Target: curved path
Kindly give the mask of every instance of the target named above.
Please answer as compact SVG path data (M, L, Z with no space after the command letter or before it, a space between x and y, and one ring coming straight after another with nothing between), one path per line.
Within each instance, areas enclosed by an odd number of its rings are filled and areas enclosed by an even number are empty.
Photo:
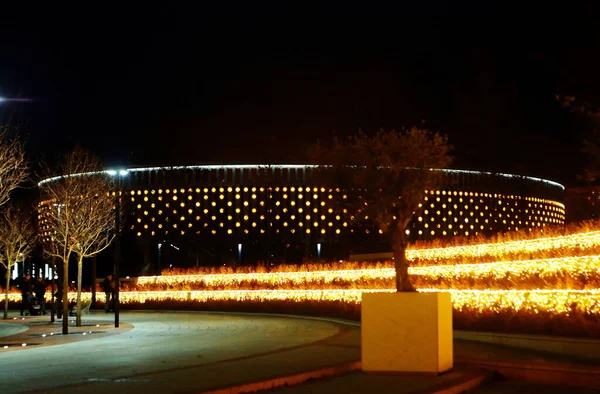
M31 392L71 393L75 392L98 393L114 392L125 393L193 393L291 374L360 359L360 328L323 320L259 315L181 312L152 313L141 312L122 313L121 321L133 324L133 329L117 334L77 342L41 347L32 346L18 351L0 352L0 380L3 393ZM106 314L92 314L86 318L88 324L107 319ZM12 337L8 336L1 339L7 343Z
M0 322L0 338L3 337L11 336L19 334L28 330L28 326L22 324L6 323Z

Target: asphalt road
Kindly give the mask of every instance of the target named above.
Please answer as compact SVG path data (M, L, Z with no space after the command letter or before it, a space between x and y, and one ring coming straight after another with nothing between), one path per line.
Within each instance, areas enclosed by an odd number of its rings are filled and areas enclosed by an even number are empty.
M114 335L71 343L40 347L33 346L4 353L0 348L0 392L5 393L33 392L38 393L108 392L190 393L309 370L360 358L360 328L319 320L258 315L243 315L183 312L177 313L131 313L121 314L122 321L133 324L133 329ZM108 317L104 313L88 316L83 323L93 324ZM2 324L0 334L22 330L22 326L7 328ZM6 342L12 338L4 335L1 341Z

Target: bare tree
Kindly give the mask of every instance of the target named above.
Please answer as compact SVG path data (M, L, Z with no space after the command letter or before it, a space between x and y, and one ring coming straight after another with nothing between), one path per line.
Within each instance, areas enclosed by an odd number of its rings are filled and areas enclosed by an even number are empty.
M25 154L23 144L16 138L10 138L9 131L7 127L0 126L0 207L8 202L11 192L19 186L27 178L27 164L25 160Z
M4 319L8 318L8 300L11 270L17 262L22 260L30 255L35 241L35 230L29 217L25 215L20 211L12 207L8 207L0 216L0 263L6 270L6 281L4 311Z
M115 224L114 199L106 189L110 190L112 183L105 175L104 179L96 177L93 183L95 190L80 206L80 217L83 223L79 232L73 234L74 242L74 252L77 257L78 266L77 289L77 315L76 322L77 326L81 326L81 295L82 273L83 260L97 255L110 245L115 236Z
M442 181L443 172L432 169L444 168L450 165L452 161L450 154L452 147L448 145L446 137L426 130L414 127L408 130L396 131L380 131L371 137L361 132L345 141L335 138L330 147L317 142L309 151L309 159L320 166L315 170L315 178L340 188L344 191L342 204L348 211L348 215L356 221L368 220L377 225L387 236L393 251L396 271L396 291L415 291L408 275L408 265L405 252L407 244L406 229L415 212L420 209L426 190L439 187Z
M76 256L78 268L77 287L77 325L81 326L81 287L83 260L98 254L109 246L114 237L115 222L114 203L114 183L102 166L100 160L82 149L76 149L62 160L59 170L61 176L41 185L45 200L42 216L44 217L55 248L47 248L46 253L63 261L63 333L68 334L68 263L71 255Z

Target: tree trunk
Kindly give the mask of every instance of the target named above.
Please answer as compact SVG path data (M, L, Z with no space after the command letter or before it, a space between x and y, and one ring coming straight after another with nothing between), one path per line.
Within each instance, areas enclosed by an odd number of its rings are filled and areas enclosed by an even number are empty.
M92 305L94 305L96 301L96 289L97 269L97 257L93 255L92 260Z
M68 335L69 308L69 303L68 294L69 288L68 277L68 273L69 255L63 260L63 289L62 300L63 314L62 335Z
M404 229L395 228L390 230L390 241L393 251L394 262L396 273L396 292L415 292L416 290L411 283L408 272L408 265L406 257L406 242Z
M6 319L8 318L8 299L9 295L10 275L10 264L7 269L6 278L6 290L5 294L4 313L3 318Z
M77 284L77 288L76 309L77 307L76 316L76 325L77 327L81 327L81 296L82 276L82 272L83 260L80 256L80 258L78 258L78 265Z

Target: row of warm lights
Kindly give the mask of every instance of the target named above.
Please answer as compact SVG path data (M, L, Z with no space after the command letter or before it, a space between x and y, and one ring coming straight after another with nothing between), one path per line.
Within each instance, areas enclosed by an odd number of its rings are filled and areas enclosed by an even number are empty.
M459 280L469 278L476 280L491 277L495 279L503 279L509 276L516 281L523 276L534 276L544 279L555 277L559 274L567 273L572 277L582 277L589 279L594 277L600 280L600 255L592 256L574 256L534 260L529 260L472 264L410 267L409 272L414 275L424 276L428 279L435 279L442 278L450 280L454 279Z
M304 187L301 186L297 187L278 186L269 188L261 187L242 187L238 186L234 187L230 186L228 187L216 187L168 189L164 190L164 194L175 194L194 193L198 194L203 192L204 194L213 193L238 193L242 192L246 193L250 192L254 193L259 192L263 192L268 189L271 192L298 192L317 193L334 192L339 193L342 191L338 188L312 187L308 186ZM502 194L466 191L432 190L426 190L425 194L431 196L452 196L459 197L461 202L463 197L466 198L478 197L514 200L518 201L522 200L535 203L543 203L555 205L564 209L564 204L551 200L534 197L524 197L516 195L506 195ZM131 190L129 193L134 196L161 194L163 193L163 189L153 190Z
M453 208L458 214L462 213L461 209L468 211L471 209L485 211L489 211L488 215L492 215L493 212L498 211L498 217L515 218L518 216L515 212L515 208L508 205L505 203L502 207L502 200L495 201L494 204L497 202L501 207L494 208L489 206L492 202L485 203L483 199L479 199L479 203L475 203L473 199L465 200L465 204L463 207L463 199L460 198L452 204L453 200L450 196L448 199L449 204L443 203L437 204L434 202L428 202L429 198L425 196L425 214L428 214L430 208L432 209L439 205L438 209L448 209L451 216ZM549 216L564 219L564 209L561 203L555 203L560 204L560 208L551 204L535 204L532 206L538 210L525 208L524 213L529 214L529 218L536 214L541 216ZM319 205L319 201L312 203L309 198L304 202L298 201L298 203L292 201L285 206L277 199L271 208L276 210L281 208L284 213L287 211L287 207L304 206ZM198 208L204 206L204 212L208 214L208 208L213 207L217 207L217 201L205 201L203 205L201 201L193 201L193 195L188 195L186 199L191 200L187 203ZM183 208L190 205L186 205L185 198L182 198L183 201L174 203L174 208L180 207ZM243 198L244 202L240 202L244 207L248 207L252 201ZM233 206L234 202L228 199L227 201L222 202L229 207ZM258 205L264 207L266 202L259 198ZM164 204L166 208L171 208L171 203L165 202ZM312 195L312 199L318 199L319 195L316 193ZM251 195L253 201L258 197L255 193ZM156 208L156 202L150 204L150 208ZM239 194L235 194L235 201L241 198ZM142 209L142 204L138 203L136 208ZM204 195L204 200L209 200L209 195ZM320 206L325 206L325 201L320 201ZM225 196L220 194L219 199L224 200ZM177 201L178 197L173 194L173 200ZM219 211L224 214L224 208L220 207ZM238 206L235 213L240 213L240 209ZM333 195L329 194L327 199L332 199ZM283 194L283 199L287 199L287 194ZM163 201L162 197L158 196L158 201ZM148 197L144 197L145 202L149 201ZM484 215L484 212L479 212L480 217ZM437 213L439 216L442 212L438 210ZM132 197L132 203L136 197ZM469 214L473 217L473 211ZM439 203L440 199L438 196L437 200ZM532 203L528 203L530 208ZM236 207L239 205L236 201ZM537 215L532 218L538 218ZM343 194L343 198L347 197ZM191 207L188 211L192 211ZM434 209L432 214L436 212Z
M238 193L242 192L246 193L250 192L254 193L259 192L263 192L267 189L264 187L235 187L229 186L229 187L193 188L168 189L148 190L131 190L130 195L134 196L161 194L163 193L168 194L170 193L175 195L178 193L182 194L187 192L190 193L209 193L234 193L232 192ZM288 188L285 186L283 187L273 187L269 190L277 192L281 191L283 192L307 192L327 192L331 193L334 192L340 193L340 188L332 189L333 188L304 187L301 186L297 187L292 186Z
M424 197L425 205L425 209L432 208L436 206L435 202L442 202L440 207L451 209L463 209L463 202L465 202L464 209L468 210L472 207L476 210L480 209L478 204L482 204L481 210L499 210L506 213L510 217L510 212L514 212L515 207L510 207L510 202L503 205L503 200L493 201L499 205L497 208L487 206L483 199L479 199L477 203L473 198L468 199L447 197L448 205L445 204L446 199L442 200L438 197ZM564 204L547 200L542 200L545 202L539 204L535 203L533 205L529 203L524 212L526 213L552 216L557 217L564 217ZM175 202L175 204L181 207L186 207L185 196L181 196L181 198L175 194L168 199L175 201L180 200L182 202ZM210 201L205 201L204 205L214 206L213 207L217 206L217 201L213 201L209 194L205 194L203 197L204 200L212 200ZM281 198L285 199L289 198L287 194L272 197L278 201L274 201L274 208L281 206L282 202L277 199ZM243 205L247 206L253 201L248 201L248 199L244 198L239 194L235 194L234 200L243 200ZM221 200L226 200L226 204L231 207L233 205L233 201L221 194L218 199ZM310 206L311 205L310 196L309 194L305 202L298 201L298 204ZM190 204L194 205L194 198L191 194L186 197ZM319 198L319 194L315 191L311 198L315 200ZM259 205L265 206L265 201L261 201L265 196L259 198ZM328 199L333 199L333 192L329 189ZM258 195L252 194L250 199L256 200ZM148 202L150 197L144 196L142 201ZM196 207L200 207L201 203L199 200L195 202ZM290 203L291 207L296 205L296 201L291 201ZM158 195L157 200L159 201L163 201L163 197ZM514 198L514 196L500 196L504 198ZM296 196L300 199L304 198L302 194ZM136 197L131 197L132 202L136 201ZM138 203L137 208L141 209L142 205ZM169 207L169 201L164 203ZM137 190L138 194L142 194L140 190ZM324 205L325 201L321 201L321 205ZM346 194L341 197L346 199ZM156 205L153 201L152 208ZM324 192L325 188L321 188L322 192ZM339 193L339 189L336 189L336 193ZM514 206L518 206L517 201ZM147 190L143 191L147 194ZM136 193L132 190L132 194ZM469 193L465 192L465 196ZM458 192L462 195L463 192ZM214 187L213 190L217 190ZM222 187L221 190L225 190ZM475 193L476 196L479 193ZM315 202L316 205L319 202Z
M451 292L453 305L456 310L462 310L466 308L478 312L515 312L519 311L542 312L548 312L558 314L569 314L575 310L585 313L600 315L600 289L588 290L531 290L527 291L511 290L453 290L421 289L420 291ZM121 292L119 296L122 304L135 303L144 303L153 301L198 302L225 301L287 301L291 302L314 301L339 301L358 304L364 292L390 292L390 290L366 289L356 290L237 290L215 291L161 291L139 292ZM21 299L19 294L10 294L10 300L16 302ZM91 293L82 293L82 300L91 300Z
M564 204L551 200L534 197L525 197L517 195L506 195L494 193L484 193L461 191L432 190L426 190L425 194L433 197L434 195L437 198L441 196L448 196L471 197L484 197L505 199L518 201L522 200L535 203L544 203L556 205L558 207L562 207L564 210ZM531 204L528 205L531 207Z
M460 191L426 191L424 215L429 215L425 224L422 216L418 217L419 223L415 222L414 231L420 235L477 235L480 231L493 230L492 223L503 223L509 230L524 227L540 227L550 224L562 223L564 219L564 204L538 198ZM265 220L265 214L258 215L256 207L248 208L249 203L248 199L243 199L244 213L240 207L235 207L235 215L232 208L228 209L227 222L225 218L225 208L217 208L217 201L190 202L200 209L196 213L191 207L186 210L185 195L186 189L181 188L179 198L177 189L165 189L164 194L171 194L169 200L173 199L175 205L183 208L181 212L173 208L173 213L176 217L171 224L161 223L148 209L154 209L158 207L153 201L148 208L137 203L137 208L140 213L137 219L138 226L137 235L142 237L142 231L147 230L153 236L161 232L167 233L171 229L184 235L187 230L199 233L202 227L213 234L217 234L218 230L215 226L223 228L227 227L226 234L233 234L237 229L248 235L253 227L261 226L260 222ZM310 197L315 200L319 198L319 192L323 193L328 192L327 199L333 199L333 193L341 193L339 189L329 189L313 187L290 187L288 191L308 192L307 198L305 202L298 201L300 205L307 205L305 215L302 207L291 208L297 204L294 200L279 209L280 201L276 201L272 209L283 211L271 215L271 220L280 221L284 227L273 229L277 233L284 231L292 234L299 233L319 233L323 235L333 232L340 234L342 230L339 225L348 226L347 222L340 223L342 212L336 212L331 208L325 208L325 201L315 201L314 205L321 205L322 209L310 207ZM264 192L266 188L232 187L195 189L196 193L205 192L204 199L209 200L209 191L213 193L235 193L235 200L241 199L240 192L253 192L251 196L254 201L257 197L256 192ZM481 198L477 201L482 204L482 208L479 212L466 212L461 211L463 202L470 205L463 205L466 211L474 204L473 208L478 211L479 207L472 197L498 198L498 208L490 209ZM159 196L150 198L162 201L163 189L157 190L134 190L130 191L132 203L136 199L135 195L142 196L144 201L149 201L148 194L152 195L158 192ZM518 216L514 211L515 207L510 207L511 202L516 206L523 200L527 201L533 215L537 214L542 216ZM279 197L287 198L288 187L276 187L270 192L281 190L284 194ZM169 221L168 213L161 209L157 209L158 216L164 215L164 221ZM196 222L201 221L202 205L204 214L199 229L194 224L194 216ZM363 229L367 235L372 231L382 233L381 230ZM166 202L162 208L169 209L170 203ZM42 214L39 218L43 228L44 220ZM187 194L187 200L193 200L192 194ZM225 203L230 207L234 203L229 200ZM444 216L436 221L435 214ZM220 194L219 199L224 200L226 195ZM287 205L292 209L299 212L289 212ZM265 207L265 202L260 200L260 206ZM194 189L189 188L188 192L193 193ZM218 209L219 215L211 208ZM46 230L43 235L50 236ZM435 205L436 200L443 202ZM449 205L444 203L447 197ZM527 215L530 209L524 209ZM302 200L302 193L297 196ZM501 207L502 212L495 212ZM543 210L534 211L535 207ZM432 208L430 216L428 210ZM306 216L306 223L302 222ZM452 207L458 211L453 212ZM260 228L261 233L266 232ZM142 218L148 218L143 222ZM44 206L44 202L39 205ZM186 213L191 216L186 217ZM235 218L235 228L233 222ZM293 222L298 219L297 223Z
M600 231L594 231L592 232L572 234L570 235L505 242L461 246L440 248L418 249L411 249L407 250L407 259L412 260L422 259L434 261L440 259L449 259L463 257L470 257L491 256L500 257L507 254L524 253L533 253L541 251L547 251L559 249L564 250L583 250L600 246Z
M142 217L149 215L149 211L143 211L143 216L136 218L139 227L138 236L142 236L142 230L151 230L153 236L158 229L167 232L169 228L185 233L185 229L198 229L206 228L214 234L218 233L215 227L223 228L228 227L227 234L233 234L234 230L239 229L248 234L251 228L255 228L267 219L265 214L258 215L254 207L251 212L240 212L238 207L235 213L231 212L226 216L224 212L210 214L206 208L203 216L195 215L192 209L188 209L187 214L192 216L178 214L177 210L173 211L175 222L168 224L159 222L153 215L146 223L142 223ZM480 231L493 230L493 224L502 223L502 225L508 226L508 230L526 227L544 227L548 224L559 224L564 220L554 218L530 217L526 220L496 219L493 212L489 214L490 219L474 217L471 211L470 217L443 217L437 222L433 216L428 219L431 223L423 222L423 217L417 217L419 223L415 224L414 232L420 235L467 235L472 234L477 235ZM288 209L284 208L284 214L275 213L271 215L271 225L275 227L274 232L287 231L293 234L297 231L309 233L313 231L326 235L328 227L337 234L341 234L340 221L342 216L329 213L321 213L315 208L315 215L296 215L292 213L286 214ZM372 232L382 234L382 230L372 229L367 228L362 230L366 235ZM158 210L158 216L163 215L163 210ZM348 223L344 221L341 226L347 227ZM169 222L169 218L165 217L164 221ZM411 234L409 229L406 234ZM463 212L457 213L462 216Z
M529 197L525 198L518 196L509 195L509 196L494 194L460 191L447 191L426 191L424 215L429 215L429 208L433 208L430 217L426 221L435 221L435 214L440 215L443 213L452 216L452 205L457 211L454 217L445 217L439 218L438 223L431 223L431 230L430 223L416 223L416 227L425 227L414 229L420 235L424 234L431 235L457 235L460 233L466 235L473 234L477 235L479 231L487 229L492 230L490 219L494 223L502 222L502 224L511 226L508 229L523 227L523 222L525 227L532 226L542 227L549 223L562 223L564 220L564 205L553 201ZM203 205L199 200L194 203L199 212L194 212L194 209L188 207L187 212L191 217L185 217L186 199L186 195L177 196L177 189L170 190L166 188L165 193L173 193L171 198L175 201L182 200L181 202L175 204L183 208L183 213L174 208L173 214L179 217L180 221L187 221L186 225L183 223L173 223L166 227L172 227L175 230L180 230L184 235L186 227L188 229L195 227L193 223L195 214L195 221L201 221L202 205L204 208L204 216L202 217L203 227L209 227L209 221L219 221L218 227L228 227L227 234L233 234L234 230L233 223L226 226L225 215L225 208L216 208L221 215L209 211L210 206L217 207L217 201L206 201ZM264 191L264 188L256 188L240 187L214 188L195 189L196 193L200 193L204 190L204 200L213 199L208 195L209 191L213 193L225 193L225 189L229 193L235 193L235 200L245 200L241 202L236 201L235 215L232 208L227 208L228 212L227 221L235 221L235 227L242 228L244 233L249 233L250 224L255 228L260 215L260 221L265 220L265 216L256 214L256 207L248 208L249 202L247 198L242 198L239 193L243 190L245 192L253 191L251 196L254 201L257 198L256 191ZM298 215L298 221L297 226L301 227L306 224L306 229L298 229L299 232L303 232L310 233L312 226L321 228L311 230L323 234L327 233L326 227L336 226L335 231L338 235L341 231L335 221L339 221L341 217L330 208L326 212L326 207L319 214L319 209L315 208L313 210L316 215L311 219L310 215L307 215L307 223L301 223L305 215ZM281 219L284 228L292 234L296 232L295 225L293 222L296 218L294 214L288 212L288 207L278 208L280 205L280 201L276 201L272 208L276 211L275 215L271 215L271 220L278 221ZM480 208L472 197L486 197L501 198L496 202L502 207L491 209L485 204L483 199L480 198L478 202L482 204L481 212L477 212L477 217L473 217L475 212L465 212L465 217L458 218L457 216L463 216L462 203L474 205L476 211ZM516 207L522 200L528 201L528 208L531 208L531 214L537 214L542 216L532 216L532 215L520 217L514 213L514 207L510 207L512 201ZM149 215L148 208L144 207L143 211L142 204L138 204L137 209L144 214L137 218L137 223L142 223L142 218ZM156 219L151 213L151 222L140 225L144 230L148 230L153 224ZM144 201L149 201L147 194L154 194L156 190L143 190ZM319 199L319 188L312 188L312 199ZM282 197L287 198L287 187L282 187L283 196L275 197L278 200ZM311 192L311 187L301 188L296 189L300 192L304 191ZM302 205L310 205L310 195L308 195L307 202L298 202ZM193 206L193 195L188 193L187 198ZM229 207L233 206L233 202L229 196L226 202ZM326 197L333 199L333 189L328 189L329 195ZM441 195L445 202L441 204L435 204L435 201L440 201ZM160 217L164 213L162 209L158 209L157 213ZM158 223L158 230L163 230L163 223ZM280 187L276 187L269 192L280 191ZM292 207L296 205L296 201L292 201L288 204ZM156 204L153 202L149 205L152 209L156 208ZM142 236L142 228L137 231L138 236ZM219 199L224 200L226 195L220 194ZM303 208L299 207L297 213L303 213ZM143 191L137 189L137 194L141 196ZM266 202L260 200L260 205L264 207ZM217 233L217 229L210 229L213 234ZM368 234L372 231L365 228L364 232ZM418 217L418 222L423 222L423 217ZM178 192L183 193L187 190L182 188ZM320 205L325 207L325 201L321 201ZM171 207L167 201L164 208ZM192 194L194 189L189 188L188 192ZM469 209L470 205L464 205L465 210ZM295 187L290 187L289 191L295 191ZM163 197L158 195L158 200L162 201ZM501 209L504 214L500 212L496 212L496 209ZM243 204L245 208L240 208L238 204ZM311 209L307 208L307 214L310 214ZM162 189L159 189L157 193L162 194ZM321 188L320 191L325 192L326 188ZM132 195L136 195L136 191L131 191ZM446 197L450 205L445 204ZM529 209L525 209L525 214L529 213ZM279 232L280 228L276 228L274 232ZM442 205L436 210L435 209L436 205ZM157 233L152 229L152 236ZM135 197L131 196L132 201L135 201ZM334 191L339 194L339 188ZM302 193L296 197L302 198ZM542 208L536 211L533 208ZM505 199L504 205L501 199ZM288 220L291 221L288 228ZM439 223L448 221L450 223ZM319 223L319 216L322 221ZM169 231L166 228L162 231ZM488 215L491 219L486 218ZM454 205L450 204L454 201ZM255 215L251 215L250 211Z
M542 208L546 210L557 212L563 215L565 214L564 204L551 200L542 199L533 197L525 197L510 195L502 195L485 193L456 191L437 191L426 191L431 197L425 196L423 201L437 202L445 202L446 200L439 197L439 195L448 196L447 202L451 203L454 202L454 209L458 208L457 202L462 204L463 202L472 204L476 204L474 199L469 197L479 197L501 199L496 202L502 207L502 211L506 211L507 206L511 206L511 200L516 207L521 200L534 202L534 204L528 203L527 205L529 209L525 209L527 214L531 208L531 213L545 214L545 212L539 211L535 211L535 208ZM313 194L311 198L316 199L320 198L318 192L325 193L326 189L314 187L312 190ZM327 189L328 195L327 199L333 199L333 193L341 193L340 188L336 189ZM157 192L154 190L144 190L143 193L144 194L143 201L149 201L148 193L153 195ZM49 200L40 201L40 206L47 207L53 201ZM312 188L308 187L304 188L298 186L297 190L300 192L304 191L310 193ZM129 192L133 196L137 195L142 196L142 190L133 190ZM209 200L208 188L204 188L204 199ZM177 189L172 190L173 195L172 199L177 202ZM259 191L264 192L264 188L258 188L251 188L252 193ZM241 191L241 187L236 187L234 192L238 193ZM225 195L219 195L220 201L225 199ZM219 193L224 193L225 188L219 188ZM241 199L240 195L236 193L235 198L237 200ZM187 199L191 201L194 197L188 194ZM213 187L210 192L215 193L218 189ZM294 192L296 188L290 186L290 192ZM285 193L287 190L287 186L280 189ZM250 196L254 199L258 198L255 193ZM233 192L233 188L229 187L226 191ZM250 188L244 187L244 192L248 192ZM196 188L196 193L200 193L202 189ZM284 194L280 197L286 199L288 195ZM184 193L185 189L181 188L179 193ZM136 201L136 197L131 197L132 202ZM158 194L162 194L162 189L158 189ZM165 193L169 194L170 190L166 188ZM452 195L461 197L452 199ZM483 204L484 200L480 199L479 203ZM279 186L273 189L278 192ZM507 202L503 203L503 199L510 200ZM162 196L157 199L162 202ZM194 189L187 190L192 193ZM510 208L513 213L515 208ZM302 199L302 195L297 196ZM346 198L346 194L341 197ZM185 196L181 198L185 201ZM465 199L461 198L464 194ZM468 204L465 208L468 209Z
M433 196L434 192L430 192L431 196L424 196L425 209L438 207L452 209L463 209L468 210L473 207L476 211L480 209L479 203L484 211L491 210L504 212L509 218L511 211L514 215L515 207L525 206L524 213L529 214L547 215L564 219L565 209L564 204L555 201L525 198L517 196L502 196L494 195L494 202L490 201L486 202L492 206L484 205L487 203L481 198L477 200L472 198L440 197L438 192L438 197ZM531 202L523 203L522 200L531 201L537 201L532 204ZM502 212L499 216L502 217Z
M450 197L447 199L448 205L438 197L434 200L424 196L425 205L425 209L437 207L435 201L440 202L441 208L456 209L462 209L469 210L471 207L478 211L480 208L478 204L482 204L481 209L486 210L491 210L484 200L480 199L476 203L474 199L464 200L458 197L457 201ZM559 206L548 203L533 204L529 203L524 212L526 213L562 217L564 213L564 209L561 203ZM514 212L515 208L506 203L502 206L502 200L497 200L497 204L502 207L491 208L494 210L500 210L507 213L510 218L509 212ZM169 200L173 199L175 206L186 207L185 197L180 198L175 194ZM310 194L305 202L299 201L291 201L290 206L302 205L311 206ZM212 201L205 201L204 206L217 206L217 202L210 198L208 194L204 194L203 199ZM274 207L278 207L283 204L277 198L287 199L288 195L275 196ZM247 199L243 199L240 194L236 194L234 200L243 200L242 205L249 206L251 202ZM194 199L192 195L187 195L188 204L194 205ZM223 202L229 207L233 206L233 202L230 198ZM265 201L262 200L262 196L258 202L260 206L265 206ZM319 193L312 194L312 199L317 200L319 197ZM218 200L225 200L225 195L220 194ZM251 200L257 200L257 195L252 193ZM201 201L196 201L194 206L201 207ZM302 194L295 196L302 201L303 195ZM328 194L327 199L333 199L333 194ZM148 202L149 198L145 196L142 201ZM158 196L157 201L163 201L162 196ZM136 197L131 197L132 202L136 201ZM169 207L170 202L165 202L165 206ZM137 206L139 210L142 206L139 202ZM342 198L345 199L347 196L343 194ZM325 201L321 201L321 205L324 205ZM152 205L153 209L155 204L153 201ZM181 200L181 202L176 201Z
M565 250L584 250L600 246L600 231L592 231L594 232L580 233L562 236L505 242L440 248L420 249L411 249L407 250L407 258L412 261L417 260L434 261L444 259L462 258L488 256L499 258L505 255L520 253L535 253L540 251Z
M273 287L284 284L299 286L314 284L326 285L341 281L348 283L359 281L372 281L389 280L395 277L395 268L380 268L374 269L340 270L301 272L288 272L190 275L154 276L142 276L137 279L137 285L149 285L153 284L171 286L185 286L224 287L235 288L244 282L255 282ZM463 280L469 278L475 280L492 277L498 279L505 278L508 273L517 281L520 276L535 275L543 279L554 276L558 273L567 272L573 276L590 278L595 276L600 279L600 256L582 256L536 260L470 264L415 267L409 267L409 274L422 276L427 280Z
M559 250L563 251L572 250L585 250L600 247L600 231L594 231L592 232L580 233L562 236L505 242L439 248L419 249L408 249L406 253L409 261L413 261L418 260L422 262L426 261L433 262L441 260L449 260L458 258L481 257L486 256L500 258L503 256L514 254L533 253L544 251L549 252L553 250Z
M510 213L507 220L502 218L502 214L499 214L497 218L495 212L490 212L487 216L482 212L475 218L473 211L463 217L463 212L459 211L457 217L444 217L436 219L435 215L427 218L421 216L417 217L417 222L451 222L478 223L480 220L489 223L490 218L496 220L502 220L504 224L508 223L521 225L523 220L510 220ZM317 208L309 209L305 212L303 208L299 208L297 212L289 212L288 208L283 208L281 212L273 212L271 220L279 220L288 216L291 220L295 220L297 214L299 220L305 219L310 220L311 218L324 220L328 217L339 221L342 217L339 213L330 208L326 210L321 211ZM226 212L222 207L216 212L211 212L206 208L201 212L196 212L190 208L186 211L180 212L176 209L171 212L182 221L186 220L186 214L189 215L187 219L191 220L195 217L197 221L200 220L202 214L207 218L204 220L217 220L217 215L225 217ZM258 214L256 208L242 212L241 208L237 208L227 213L227 220L232 221L235 215L236 221L243 217L246 222L252 216L260 217L260 220L264 220L264 212ZM526 226L529 224L528 220L540 220L553 223L557 223L557 219L547 218L529 217L525 222ZM147 210L141 211L142 207L138 205L141 214L137 220L138 224L142 222L142 218L152 214ZM160 209L155 213L159 216L165 214L166 218L169 214ZM434 213L439 216L443 213L439 210ZM452 216L453 212L449 211L444 213ZM423 212L427 215L430 211L426 210ZM151 208L155 208L155 204L151 204ZM152 223L156 219L152 216ZM429 227L426 223L424 227Z

